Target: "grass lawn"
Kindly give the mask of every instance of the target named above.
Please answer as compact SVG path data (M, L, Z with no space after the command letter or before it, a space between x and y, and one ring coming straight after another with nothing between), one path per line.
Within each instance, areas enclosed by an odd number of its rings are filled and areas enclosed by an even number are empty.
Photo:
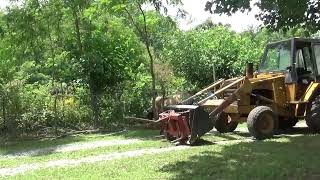
M136 150L146 148L160 148L172 146L172 144L166 140L162 138L157 138L159 131L155 130L134 130L132 131L128 131L113 135L96 134L92 135L81 135L73 136L65 138L57 139L35 140L23 141L21 140L12 142L5 144L5 146L0 148L0 168L16 167L22 164L34 163L43 162L47 162L52 160L67 159L78 159L84 157L97 155L102 154L118 152L123 152L132 150ZM58 153L50 152L43 154L24 157L14 158L5 158L5 155L13 153L22 151L35 150L33 149L45 148L73 143L78 143L91 142L105 140L117 140L132 139L132 138L142 140L138 142L133 144L117 146L112 146L81 150L73 152L60 152ZM223 141L243 139L247 138L241 133L226 133L228 134L213 133L213 134L204 135L203 139L209 142ZM2 158L1 155L4 155Z
M78 143L99 140L111 140L118 139L139 138L145 139L148 138L155 136L159 134L158 131L150 130L142 130L144 131L135 130L133 131L122 131L118 133L104 134L79 135L69 136L64 138L52 139L27 140L22 139L20 140L5 142L0 141L1 144L3 144L0 148L0 155L4 155L16 152L23 151L31 150L41 148L45 148L55 146L63 145L73 143Z
M209 134L202 138L206 141L200 146L196 146L187 149L150 155L146 155L102 162L91 164L83 164L74 167L68 166L61 168L40 169L15 176L5 178L18 179L123 179L246 179L320 179L320 170L319 166L320 158L320 135L306 135L294 137L283 136L268 140L251 142L237 142L225 144L213 144L217 141L229 141L248 138L248 133L230 133L221 135L217 133ZM145 131L135 130L112 136L96 135L86 135L78 137L83 142L105 139L124 139L137 138L142 140L143 142L135 144L107 147L103 147L91 150L86 150L70 153L57 153L45 155L38 157L30 157L7 160L0 159L0 168L3 163L8 167L15 167L18 165L34 162L45 162L54 159L61 159L65 158L74 159L93 155L106 154L114 152L121 152L138 149L168 147L173 145L161 139L155 137L159 131ZM7 145L6 149L12 150L20 145L14 144ZM50 145L50 142L45 141L44 144ZM29 149L36 148L30 145ZM55 140L61 142L67 140ZM41 142L36 141L36 144Z
M156 138L154 137L160 133L158 131L146 130L138 130L134 131L128 131L114 135L94 134L96 135L81 135L73 136L65 138L52 140L48 139L44 140L35 140L23 141L21 140L13 142L8 143L3 147L0 148L0 168L15 167L22 164L42 162L45 162L53 160L66 159L76 159L88 156L92 156L102 154L117 152L123 152L131 150L154 147L158 147L158 148L171 146L171 143L162 139ZM142 139L136 143L118 146L111 146L101 147L93 149L86 149L77 151L69 152L62 152L56 153L50 152L43 154L24 157L14 158L6 158L4 156L12 153L50 147L68 144L73 143L77 144L80 143L91 142L105 140L118 140L133 139Z

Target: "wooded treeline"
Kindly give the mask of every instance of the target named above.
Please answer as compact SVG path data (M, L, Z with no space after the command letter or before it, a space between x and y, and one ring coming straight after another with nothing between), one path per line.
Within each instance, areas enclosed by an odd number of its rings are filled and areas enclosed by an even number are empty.
M271 32L264 28L258 29L250 29L242 33L236 33L227 26L217 25L208 21L189 31L179 31L176 21L163 13L159 13L163 6L152 1L146 1L156 7L154 11L145 11L139 8L145 1L138 1L134 3L127 1L120 2L109 0L92 1L88 0L23 0L16 6L12 5L0 13L0 131L2 135L14 136L32 133L59 133L63 130L77 130L99 128L112 128L126 125L125 116L143 116L145 110L151 107L152 92L151 87L152 77L150 73L150 57L146 43L154 60L154 70L157 95L164 93L167 95L197 90L207 85L213 81L213 64L215 67L217 78L236 76L243 73L246 62L258 63L263 52L264 45L271 40L277 40L293 36L311 36L305 29L293 28L288 31ZM172 0L173 4L180 2ZM143 29L147 34L141 33Z

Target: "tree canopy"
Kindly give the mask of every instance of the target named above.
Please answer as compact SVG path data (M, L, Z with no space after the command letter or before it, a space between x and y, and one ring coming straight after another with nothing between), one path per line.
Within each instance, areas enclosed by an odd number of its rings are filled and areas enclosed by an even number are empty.
M289 0L291 1L283 0L263 0L255 2L255 5L259 8L260 12L256 16L257 19L262 21L266 27L271 28L276 30L281 29L287 29L298 26L306 28L314 32L319 30L320 26L320 2L315 0ZM239 1L229 0L211 0L206 2L205 10L212 13L225 14L230 15L238 11L250 11L252 7L250 4L251 0L243 0Z

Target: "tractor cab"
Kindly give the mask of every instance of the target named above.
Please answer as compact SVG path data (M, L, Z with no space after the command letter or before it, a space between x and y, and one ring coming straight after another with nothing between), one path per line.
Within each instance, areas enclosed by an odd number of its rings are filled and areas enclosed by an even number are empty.
M259 73L269 74L278 73L284 73L288 76L287 83L296 83L303 80L319 80L320 76L320 39L310 39L296 38L292 38L292 39L271 43L267 45L263 58L260 64ZM306 83L306 81L303 82Z
M258 71L258 77L262 75L264 76L268 75L285 74L285 83L288 85L295 86L296 92L292 100L296 100L300 98L306 90L310 84L310 83L320 81L320 39L314 39L292 38L292 39L271 43L267 45L265 52Z

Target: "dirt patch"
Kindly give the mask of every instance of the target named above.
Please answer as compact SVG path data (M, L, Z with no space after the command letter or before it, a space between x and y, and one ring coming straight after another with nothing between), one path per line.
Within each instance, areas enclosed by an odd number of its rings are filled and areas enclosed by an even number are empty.
M0 176L12 176L23 173L33 170L36 170L46 168L53 168L69 166L74 166L85 163L94 163L104 161L108 161L112 160L125 158L134 157L151 154L157 154L161 153L166 152L181 150L188 148L190 148L190 146L175 146L177 147L161 148L144 149L117 153L106 154L95 156L91 156L79 159L66 159L60 160L50 161L46 163L39 163L33 164L23 165L13 168L4 168L0 169Z
M70 144L62 145L46 148L37 149L28 151L14 152L16 153L9 154L2 156L0 154L0 158L13 158L26 157L44 155L49 153L53 153L70 152L88 149L93 149L103 147L121 145L125 145L137 143L142 142L141 140L137 139L130 139L128 140L103 140L90 142L80 143L74 143Z

